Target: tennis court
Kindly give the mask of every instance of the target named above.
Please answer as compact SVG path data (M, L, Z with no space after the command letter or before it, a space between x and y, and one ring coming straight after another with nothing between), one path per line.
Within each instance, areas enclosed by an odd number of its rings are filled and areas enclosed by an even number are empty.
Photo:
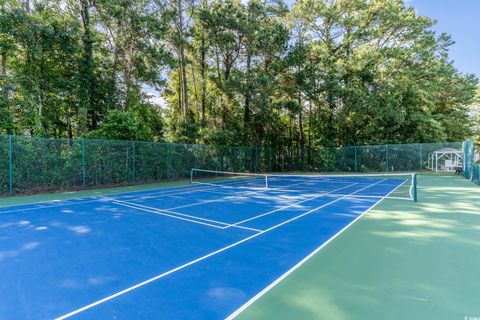
M386 197L415 201L415 174L375 174L330 176L324 175L290 175L236 174L193 169L190 184L178 187L87 198L66 200L0 208L2 238L0 242L0 272L2 279L0 290L0 313L4 319L151 319L191 318L216 319L233 317L273 286Z

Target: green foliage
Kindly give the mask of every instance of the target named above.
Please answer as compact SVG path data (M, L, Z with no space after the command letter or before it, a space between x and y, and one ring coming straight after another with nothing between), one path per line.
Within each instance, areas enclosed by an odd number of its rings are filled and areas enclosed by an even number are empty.
M445 147L461 148L463 143L411 144L324 148L309 148L305 150L290 148L232 147L213 145L178 144L172 143L87 139L59 139L12 136L12 190L14 194L69 190L103 186L143 182L184 179L189 177L190 168L197 167L214 170L245 172L297 171L364 172L404 171L405 172L426 170L428 165L428 156L434 151ZM10 188L9 137L0 135L0 195L8 194ZM109 113L108 123L114 120L122 122L121 130L130 130L133 125L120 114ZM213 138L218 140L221 135L213 134ZM225 139L232 139L226 134Z
M129 111L109 110L104 121L101 124L98 129L90 132L85 136L88 138L93 138L113 140L125 140L148 141L152 141L161 138L162 126L161 118L157 116L155 112L151 106L143 106L141 107L133 108Z
M458 73L447 55L453 41L449 36L430 31L436 21L419 15L402 0L298 0L289 8L281 1L198 0L126 0L121 2L109 0L67 2L37 1L27 9L24 2L9 0L0 4L0 133L69 138L84 136L114 139L144 140L262 146L285 151L293 158L316 157L304 148L385 143L405 143L461 140L478 132L478 120L471 108L478 82L474 76ZM162 106L154 106L148 97L152 90L162 94Z
M470 107L469 113L470 112L472 116L472 120L473 132L475 140L474 140L477 146L480 145L480 87L477 87L476 92L475 101Z

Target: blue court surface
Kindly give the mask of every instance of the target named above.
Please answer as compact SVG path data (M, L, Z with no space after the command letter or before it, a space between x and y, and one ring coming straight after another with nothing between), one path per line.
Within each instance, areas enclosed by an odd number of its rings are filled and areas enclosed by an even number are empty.
M114 195L0 208L0 319L221 319L233 316L263 291L280 279L389 194L406 182L399 178L377 179L365 177L358 179L333 179L297 181L263 190L256 188L236 188L236 181L226 186L195 184L188 186Z

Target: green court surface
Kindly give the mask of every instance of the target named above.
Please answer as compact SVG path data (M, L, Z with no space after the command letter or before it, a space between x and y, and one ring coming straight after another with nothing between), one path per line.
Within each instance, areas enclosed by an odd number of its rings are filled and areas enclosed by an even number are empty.
M446 176L420 175L419 180L419 203L386 199L260 298L239 315L236 319L402 319L480 319L480 187L460 177Z
M418 203L387 198L308 260L300 267L262 296L239 315L237 319L434 319L474 319L480 315L480 187L459 176L418 175ZM16 205L145 190L186 185L187 181L140 185L50 194L1 198L0 206Z

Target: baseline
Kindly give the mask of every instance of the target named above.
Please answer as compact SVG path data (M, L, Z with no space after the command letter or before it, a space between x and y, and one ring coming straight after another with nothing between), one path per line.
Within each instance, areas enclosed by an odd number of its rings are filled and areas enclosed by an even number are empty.
M348 197L346 194L345 196L338 198L285 221L282 222L262 231L252 235L234 243L217 250L184 264L151 278L101 299L84 306L80 308L55 318L55 320L67 319L75 315L123 295L142 287L148 284L163 278L178 271L216 255L262 235L294 221L328 206ZM363 214L359 216L363 216Z

